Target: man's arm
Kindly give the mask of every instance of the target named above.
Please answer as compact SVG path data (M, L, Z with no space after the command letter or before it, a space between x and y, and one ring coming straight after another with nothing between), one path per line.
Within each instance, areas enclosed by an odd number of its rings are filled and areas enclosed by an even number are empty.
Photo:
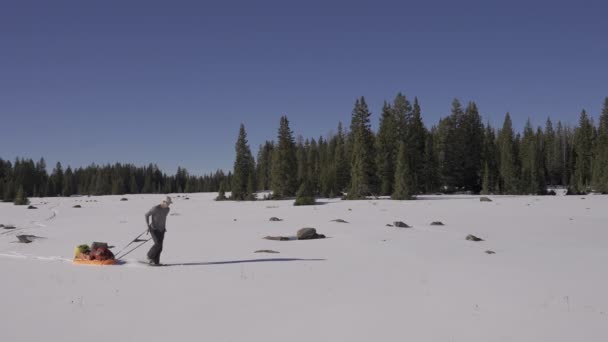
M151 229L151 225L149 221L149 217L153 215L156 209L156 205L155 207L153 207L145 214L145 218L146 224L149 230Z

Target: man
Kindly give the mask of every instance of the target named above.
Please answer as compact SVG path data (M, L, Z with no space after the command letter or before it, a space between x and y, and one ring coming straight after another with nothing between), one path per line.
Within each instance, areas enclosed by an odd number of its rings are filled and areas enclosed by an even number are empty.
M150 249L147 255L148 261L151 265L159 265L160 261L160 257L163 247L163 242L166 229L166 219L170 210L169 206L172 202L171 197L167 196L160 204L153 207L145 214L145 218L148 229L148 234L151 234L154 244ZM152 218L151 222L148 218Z

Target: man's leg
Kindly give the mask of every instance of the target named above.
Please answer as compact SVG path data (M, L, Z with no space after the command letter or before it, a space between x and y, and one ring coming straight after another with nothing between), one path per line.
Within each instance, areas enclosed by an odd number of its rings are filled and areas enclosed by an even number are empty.
M162 246L164 234L164 232L161 232L153 229L149 231L153 240L154 244L150 249L147 255L148 259L157 264L160 256L160 252L162 251Z
M163 246L165 231L159 231L157 236L157 240L155 240L155 245L158 245L158 248L157 253L154 259L154 263L157 264L161 263L160 262L160 256L163 249Z

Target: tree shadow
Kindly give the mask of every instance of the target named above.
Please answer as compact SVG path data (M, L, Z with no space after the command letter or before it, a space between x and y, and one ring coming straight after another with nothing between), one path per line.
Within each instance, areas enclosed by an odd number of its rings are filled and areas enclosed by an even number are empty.
M427 200L475 200L479 201L479 195L460 196L456 195L440 196L435 196L431 197L422 195L424 196L416 196L416 201Z
M214 265L237 264L247 263L270 262L278 262L301 261L324 261L327 259L312 259L290 258L266 258L264 259L259 259L237 260L227 261L205 262L197 262L175 263L166 263L161 265L166 266L207 266Z

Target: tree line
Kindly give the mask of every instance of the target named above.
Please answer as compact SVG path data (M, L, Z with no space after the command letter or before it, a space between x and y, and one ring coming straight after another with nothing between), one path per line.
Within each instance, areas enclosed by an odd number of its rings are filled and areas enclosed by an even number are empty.
M502 127L496 128L484 123L476 103L470 102L464 107L457 98L452 102L451 113L429 128L423 124L421 107L417 98L411 100L399 92L392 102L385 102L382 106L377 133L371 129L371 112L363 96L354 102L349 129L338 123L337 131L325 138L311 139L295 138L286 115L280 118L277 139L261 144L255 159L248 143L245 127L241 124L235 148L236 156L232 172L219 171L203 176L193 176L179 166L175 175L166 175L154 164L138 168L132 164L96 165L74 169L57 164L49 175L44 158L35 163L32 159L17 158L14 163L0 158L0 200L22 202L24 197L160 193L220 192L218 199L227 199L225 192L231 192L229 200L254 200L257 190L273 190L270 198L279 199L296 197L299 204L313 204L315 197L342 197L346 199L360 199L369 196L390 196L394 199L414 199L418 194L460 192L490 194L546 194L548 185L568 187L569 193L579 194L591 191L608 192L608 96L604 101L597 126L584 109L580 114L578 123L574 128L548 118L544 127L533 127L529 118L522 132L515 132L509 112L505 114Z
M131 164L120 164L99 166L94 164L84 168L73 169L69 166L64 170L59 161L49 175L47 171L46 163L43 157L37 163L31 159L17 158L13 163L0 157L0 199L6 202L12 202L24 204L24 197L70 196L75 195L115 195L130 194L175 193L214 192L219 191L220 183L231 180L231 175L219 170L214 173L202 176L190 175L185 168L178 167L176 175L168 175L160 171L154 163L144 167L137 167Z
M515 132L509 112L505 114L503 125L497 129L488 123L484 124L477 105L470 101L465 107L456 98L452 103L450 114L428 129L423 123L420 105L416 97L413 102L400 92L391 103L385 102L382 108L377 133L371 130L371 113L364 97L358 98L352 111L349 131L338 123L337 132L326 138L295 140L287 116L281 117L276 141L267 141L259 147L258 158L254 159L247 141L245 127L241 124L236 146L236 155L231 183L222 184L222 190L232 189L231 199L240 200L254 199L253 194L259 189L272 189L272 199L295 197L306 202L318 196L327 197L343 196L347 199L360 199L369 196L390 196L394 199L412 199L423 193L451 193L458 192L490 194L547 194L547 186L564 186L572 195L593 191L608 193L608 96L604 102L597 126L583 109L576 127L553 122L549 117L544 126L534 128L529 118L522 132Z

